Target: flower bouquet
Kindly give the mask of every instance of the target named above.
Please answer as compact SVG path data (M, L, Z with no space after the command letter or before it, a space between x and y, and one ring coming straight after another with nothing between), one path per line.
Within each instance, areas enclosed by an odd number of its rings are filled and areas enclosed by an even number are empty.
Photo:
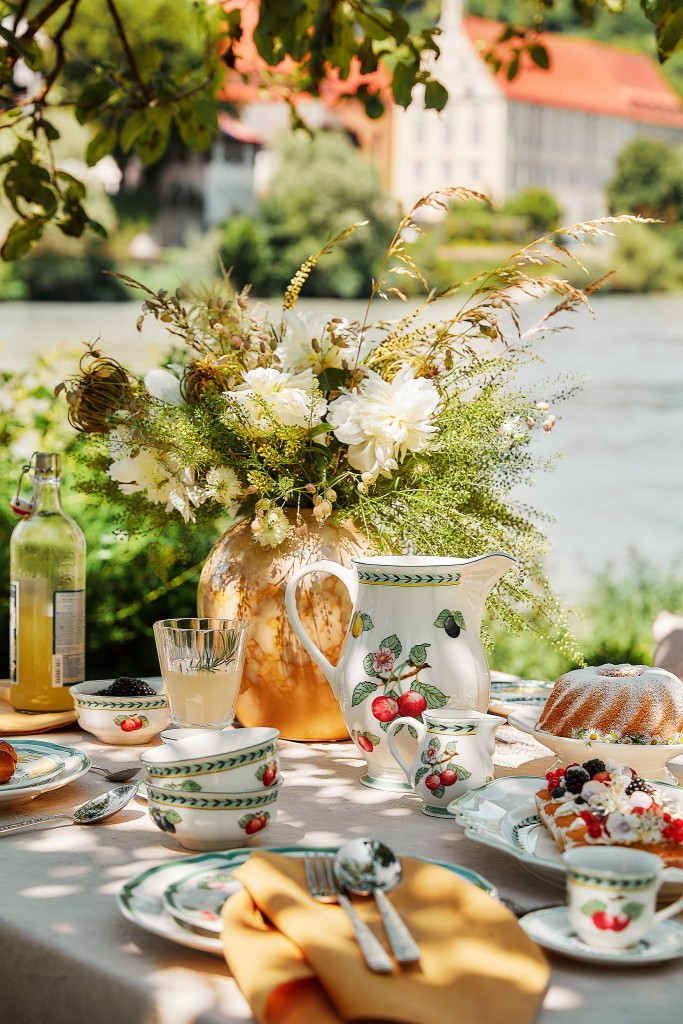
M568 651L573 646L562 611L542 571L546 541L533 511L512 501L512 487L529 480L539 461L531 441L555 427L555 407L580 385L558 380L542 394L528 396L514 387L516 369L537 356L532 346L554 315L586 304L594 283L581 289L556 276L557 266L574 259L565 243L608 234L609 219L582 224L519 249L502 266L439 292L430 290L408 245L429 210L442 212L451 200L484 201L483 195L453 187L426 195L400 222L378 274L362 322L297 310L298 296L317 261L362 225L352 225L307 261L293 277L276 318L261 314L246 292L205 295L186 300L181 293L154 292L128 278L127 282L146 293L138 330L148 315L165 324L175 345L164 366L141 378L91 346L83 357L77 374L57 386L66 393L69 421L90 440L84 458L100 472L87 486L114 499L127 495L127 527L145 530L178 516L189 523L220 515L249 524L250 542L270 557L330 523L354 523L376 552L424 553L468 557L499 549L515 554L519 567L500 582L488 605L512 628L523 627L525 607L545 617L547 632ZM526 331L520 325L519 302L550 295L557 301ZM375 319L376 299L405 299L408 312L397 319ZM400 284L403 277L426 290L422 302L408 303ZM432 313L437 301L448 310L439 318Z

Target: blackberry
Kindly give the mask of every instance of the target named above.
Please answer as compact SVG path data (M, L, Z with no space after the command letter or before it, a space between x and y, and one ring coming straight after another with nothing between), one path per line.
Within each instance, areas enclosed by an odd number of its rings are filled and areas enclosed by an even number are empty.
M553 799L558 799L566 794L566 789L562 786L556 786L551 790L550 795Z
M639 777L634 777L625 789L625 794L630 796L634 791L641 791L647 793L652 793L652 789L646 781Z
M582 766L567 768L564 777L564 784L569 793L579 794L584 784L590 780L589 774Z
M583 767L589 774L592 779L597 774L605 771L606 769L605 762L598 758L594 758L584 763Z
M139 697L157 695L157 691L142 680L132 677L122 676L116 678L108 687L96 693L97 696L130 697Z

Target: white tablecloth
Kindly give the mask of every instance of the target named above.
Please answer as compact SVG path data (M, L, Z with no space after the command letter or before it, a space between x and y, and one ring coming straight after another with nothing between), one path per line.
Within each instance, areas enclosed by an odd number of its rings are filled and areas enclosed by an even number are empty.
M153 864L191 855L151 823L144 803L135 801L108 823L91 827L77 826L19 833L0 838L0 1006L3 1021L14 1024L232 1024L253 1019L223 960L181 947L148 933L121 917L114 899L122 883ZM351 837L369 835L385 841L403 855L417 854L471 867L525 906L557 898L562 891L529 875L517 862L500 852L470 841L453 821L423 816L417 797L368 789L358 782L363 765L351 743L309 744L282 742L281 765L285 777L276 824L252 846L333 845ZM645 1021L678 1021L682 1020L683 960L635 970L606 970L549 954L553 973L537 1024L641 1024ZM91 773L55 794L46 794L32 803L0 811L1 822L68 809L110 786L104 779ZM497 774L508 774L515 766L543 754L544 749L505 724L497 734ZM42 737L83 748L100 764L136 760L140 747L115 748L88 741L85 734L74 728ZM548 762L536 760L516 772L537 775ZM453 1023L476 1024L459 1018L454 1006Z

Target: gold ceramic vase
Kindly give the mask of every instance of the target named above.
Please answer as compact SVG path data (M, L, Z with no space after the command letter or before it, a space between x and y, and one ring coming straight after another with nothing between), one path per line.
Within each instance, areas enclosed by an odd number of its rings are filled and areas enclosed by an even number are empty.
M249 640L236 716L243 726L270 726L278 729L284 739L325 741L349 738L339 706L327 680L297 639L285 612L284 599L286 585L292 573L306 564L328 558L348 566L352 557L367 550L367 539L350 523L343 526L316 523L309 511L302 516L309 529L305 537L289 540L276 550L267 550L254 541L249 522L242 522L225 533L210 552L201 574L198 590L198 614L202 616L246 619L249 624ZM300 587L298 608L304 627L333 665L337 663L352 608L346 588L336 577L317 573L307 577Z

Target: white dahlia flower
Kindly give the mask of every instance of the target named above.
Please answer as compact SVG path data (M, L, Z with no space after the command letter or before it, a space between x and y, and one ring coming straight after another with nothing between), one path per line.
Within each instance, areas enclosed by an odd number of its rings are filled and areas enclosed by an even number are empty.
M340 442L349 446L348 459L350 466L364 474L389 476L408 453L420 452L427 447L438 428L434 425L433 420L439 401L439 394L432 381L422 378L414 378L413 368L405 365L390 383L371 370L358 388L346 391L330 404L328 420Z
M226 393L228 398L237 400L244 410L252 418L255 428L264 433L272 433L273 426L264 412L261 401L267 405L278 420L285 425L308 428L319 424L327 409L327 402L317 391L313 373L310 369L294 374L271 368L257 368L243 373L244 383L237 386L234 391Z

